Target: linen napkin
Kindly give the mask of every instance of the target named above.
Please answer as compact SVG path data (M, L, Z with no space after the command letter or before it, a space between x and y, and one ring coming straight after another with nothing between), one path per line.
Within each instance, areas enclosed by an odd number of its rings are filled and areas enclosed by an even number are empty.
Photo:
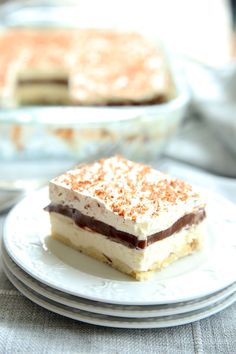
M192 164L213 173L225 176L236 177L236 64L232 63L227 66L218 69L209 67L192 61L185 61L184 67L186 76L191 94L191 104L184 124L180 130L178 135L168 147L166 153L169 157Z

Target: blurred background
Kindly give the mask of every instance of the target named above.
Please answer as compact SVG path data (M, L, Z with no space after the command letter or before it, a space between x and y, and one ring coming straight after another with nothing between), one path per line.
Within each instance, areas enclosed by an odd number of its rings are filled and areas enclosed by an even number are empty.
M64 17L58 17L51 12L38 12L38 18L43 17L52 20L56 18L65 24L65 22L69 22L76 21L77 26L112 27L118 27L135 29L158 37L175 52L179 52L213 66L218 66L223 65L232 59L233 50L235 46L232 41L232 34L234 15L234 1L218 0L201 0L197 1L179 0L174 2L170 0L163 1L159 0L140 0L138 3L133 0L125 1L126 0L115 1L101 0L95 3L91 0L63 1L59 0L55 1L18 1L0 0L2 7L2 21L7 21L6 14L17 18L15 11L22 5L22 9L26 7L44 6L73 7L73 11L64 12ZM21 20L22 25L37 20L37 16L30 19L30 11L25 14L25 18L18 19L18 24ZM65 17L68 13L71 17Z
M40 31L44 28L101 28L139 32L155 41L162 43L176 88L176 96L163 104L132 106L116 106L82 107L76 106L11 104L2 93L0 112L0 195L2 210L11 205L20 197L29 191L45 184L48 179L77 163L91 160L116 153L120 153L134 160L147 162L161 169L211 189L221 191L232 200L236 202L236 71L235 2L220 0L180 0L110 1L106 0L94 1L0 1L0 27L3 36L9 29L36 28ZM13 43L6 41L0 45L0 79L6 71L6 54Z

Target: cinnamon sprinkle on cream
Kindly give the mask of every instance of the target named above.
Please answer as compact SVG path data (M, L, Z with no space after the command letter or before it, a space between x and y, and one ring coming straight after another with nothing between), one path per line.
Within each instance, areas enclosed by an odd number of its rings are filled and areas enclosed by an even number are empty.
M88 196L97 199L99 203L109 209L114 213L124 218L129 219L135 222L139 218L147 215L152 218L157 217L161 211L167 210L169 205L173 205L186 203L189 198L198 199L199 195L192 188L188 183L163 173L141 163L132 162L120 156L116 156L106 159L102 159L94 163L81 165L63 175L56 178L54 182L74 191Z

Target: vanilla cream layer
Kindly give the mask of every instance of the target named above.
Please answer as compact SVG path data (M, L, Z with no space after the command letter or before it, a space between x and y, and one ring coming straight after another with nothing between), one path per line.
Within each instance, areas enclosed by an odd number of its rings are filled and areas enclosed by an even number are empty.
M46 80L63 79L67 80L69 76L69 74L68 70L67 70L62 67L54 68L49 65L45 65L44 67L40 66L36 68L24 68L20 67L17 73L16 81L23 80Z
M36 84L29 84L21 86L18 86L15 91L15 98L17 102L33 102L31 103L37 102L41 103L42 101L55 103L53 102L63 102L68 103L69 101L68 88L63 85L39 83L38 83Z
M134 221L128 218L125 218L115 213L106 206L101 199L86 195L86 192L72 191L63 181L63 179L57 178L50 182L49 187L49 192L51 203L59 204L79 210L82 214L87 215L112 226L117 229L131 234L137 237L138 240L145 240L149 236L153 234L167 229L183 216L190 213L196 213L206 205L204 203L198 196L189 198L185 201L180 201L176 204L169 204L168 207L164 206L156 217L150 217L148 213Z
M149 246L143 250L132 249L119 243L114 242L102 235L85 229L79 228L70 218L52 212L50 215L52 231L52 234L57 234L62 236L70 242L76 248L80 248L84 249L88 248L92 248L103 254L112 260L113 259L119 260L132 270L136 272L147 271L152 268L153 264L158 263L162 264L167 259L170 254L179 254L184 247L188 244L191 244L196 239L200 246L201 246L205 232L205 221L197 225L194 225L187 229L183 229L179 232L167 238L157 242Z

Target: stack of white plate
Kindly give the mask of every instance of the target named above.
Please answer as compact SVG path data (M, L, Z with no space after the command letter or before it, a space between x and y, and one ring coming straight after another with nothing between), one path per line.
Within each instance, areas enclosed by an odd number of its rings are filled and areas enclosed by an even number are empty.
M236 207L219 195L207 195L208 209L208 236L203 250L176 262L160 272L156 272L149 281L138 282L106 265L77 252L54 240L49 236L50 228L48 214L42 210L48 203L48 190L45 188L27 197L12 210L5 223L2 251L3 264L6 275L19 291L35 303L51 311L76 320L104 326L127 328L153 328L173 326L189 323L209 316L216 313L232 304L236 299Z

